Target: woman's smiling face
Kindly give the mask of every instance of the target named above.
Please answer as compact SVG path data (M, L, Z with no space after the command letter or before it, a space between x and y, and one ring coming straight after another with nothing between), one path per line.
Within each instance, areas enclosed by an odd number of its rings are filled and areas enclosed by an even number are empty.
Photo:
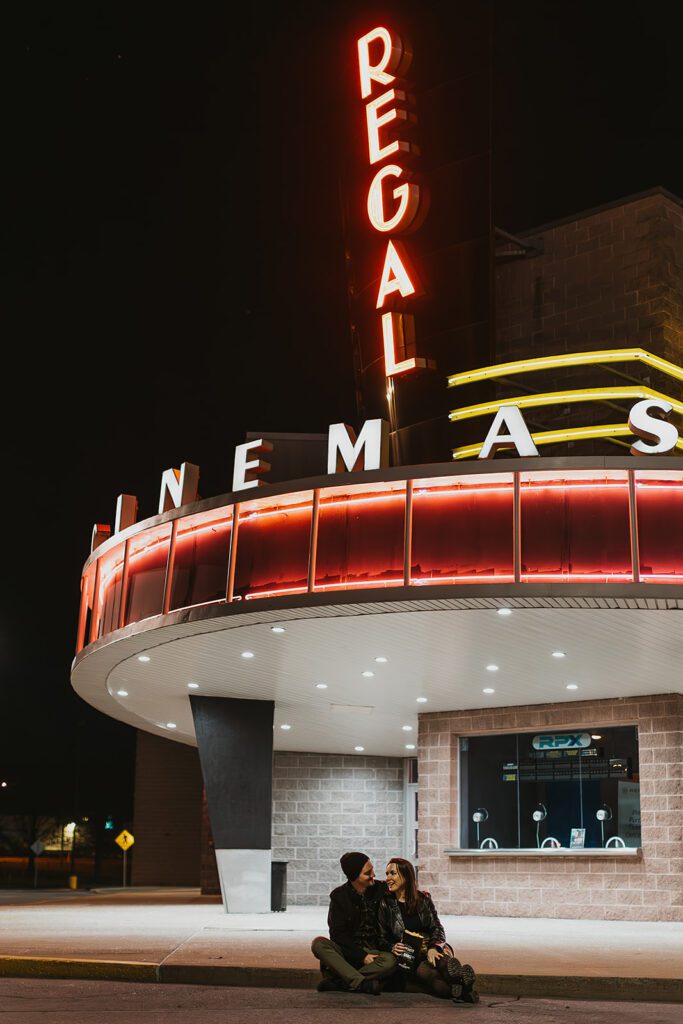
M405 887L405 881L402 876L397 865L391 861L387 866L386 871L386 882L388 890L395 895L400 894Z

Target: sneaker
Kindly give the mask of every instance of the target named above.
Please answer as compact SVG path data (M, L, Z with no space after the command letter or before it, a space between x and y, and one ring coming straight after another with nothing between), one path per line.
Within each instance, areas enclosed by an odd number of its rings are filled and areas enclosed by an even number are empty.
M375 979L366 979L361 982L359 987L354 990L354 991L375 996L379 996L381 993L380 983Z
M346 989L340 979L330 978L323 978L317 985L317 992L338 991L342 991Z

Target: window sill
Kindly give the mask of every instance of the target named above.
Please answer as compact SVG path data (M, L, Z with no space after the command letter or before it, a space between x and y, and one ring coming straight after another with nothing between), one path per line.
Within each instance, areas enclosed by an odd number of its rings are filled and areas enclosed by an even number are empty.
M494 857L498 856L513 857L603 857L627 857L639 859L642 855L642 847L572 849L563 847L557 848L548 848L543 849L533 848L522 848L474 849L454 848L444 849L444 854L453 857Z

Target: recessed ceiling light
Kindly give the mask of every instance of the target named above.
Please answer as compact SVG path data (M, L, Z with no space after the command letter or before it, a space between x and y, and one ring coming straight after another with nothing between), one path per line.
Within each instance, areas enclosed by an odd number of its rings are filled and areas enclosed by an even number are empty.
M291 729L291 725L286 723L280 725L281 730L287 731Z
M414 728L410 725L404 725L402 728L403 731L412 731L412 728Z
M271 629L272 632L277 634L281 634L285 632L286 631L285 627L281 626L272 626Z
M421 703L425 703L429 700L425 697L418 697L417 699L416 697L416 702Z
M414 750L415 748L415 744L406 744L405 747L405 749L410 750Z
M499 670L499 666L495 664L490 664L486 666L486 670L490 672L495 672Z
M566 656L565 652L557 650L552 652L552 656L559 659L562 658L566 657Z
M127 697L129 692L123 689L120 689L116 691L118 696L123 697Z
M565 687L569 690L577 690L579 685L572 683L569 684Z
M598 740L602 739L602 735L600 734L591 734L591 739L596 740Z
M0 787L3 788L7 788L7 783L6 781L2 781L2 783L0 783Z
M366 670L362 672L362 676L366 678L369 678L374 677L374 672L373 672L369 670Z
M376 663L387 663L388 659L383 656L379 656L374 659Z
M174 729L177 727L175 722L167 722L166 724L166 728L170 729Z
M328 688L328 684L322 683L318 683L317 685L316 683L316 688L320 690L323 690Z
M250 651L244 651L241 653L241 657L245 659L250 659L254 657L254 653Z
M149 656L145 655L141 655L139 656L138 656L137 660L142 663L146 663L150 661L151 660Z
M512 614L512 609L506 607L502 607L497 609L497 614L504 616L508 616Z
M495 693L495 689L489 687L483 689L483 693L487 694L491 694Z
M188 682L187 686L191 689L197 689L199 688L199 684L195 682Z
M366 749L362 746L358 745L354 747L354 750L357 752L362 752Z

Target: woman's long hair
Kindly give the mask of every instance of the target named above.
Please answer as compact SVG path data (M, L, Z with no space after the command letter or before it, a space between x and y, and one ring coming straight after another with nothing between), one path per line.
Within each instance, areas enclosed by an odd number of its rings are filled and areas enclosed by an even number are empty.
M411 862L403 858L397 857L392 857L388 863L395 864L405 884L405 900L407 912L412 914L416 911L421 898L420 894L417 888L416 877L414 868Z

